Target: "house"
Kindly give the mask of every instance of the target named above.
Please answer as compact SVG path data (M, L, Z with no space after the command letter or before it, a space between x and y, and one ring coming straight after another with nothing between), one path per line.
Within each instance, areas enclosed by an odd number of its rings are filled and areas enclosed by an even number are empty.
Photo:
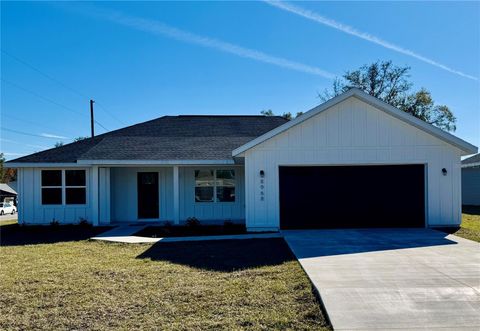
M9 198L13 199L13 200L16 205L16 201L17 193L13 187L12 186L12 185L4 183L0 183L0 202L2 202Z
M230 221L245 222L249 231L308 228L341 227L427 227L460 225L461 219L461 156L477 153L477 147L393 107L357 89L351 89L290 121L280 117L252 116L166 116L53 149L12 160L7 165L18 169L18 189L20 198L19 221L26 224L48 224L54 219L62 223L70 223L85 219L96 225L124 222L168 221L178 224L193 216L205 223Z
M462 170L462 205L473 205L480 206L480 153L463 160L461 163Z

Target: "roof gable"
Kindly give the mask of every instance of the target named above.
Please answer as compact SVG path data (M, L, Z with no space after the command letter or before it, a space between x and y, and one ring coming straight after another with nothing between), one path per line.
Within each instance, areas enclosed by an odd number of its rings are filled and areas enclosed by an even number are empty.
M398 119L423 131L447 143L460 149L466 154L476 153L478 151L477 147L455 136L398 109L354 87L348 91L343 93L312 109L293 120L282 125L235 149L232 153L234 157L239 156L246 151L262 143L263 142L280 134L301 123L302 123L342 102L351 97L354 97Z

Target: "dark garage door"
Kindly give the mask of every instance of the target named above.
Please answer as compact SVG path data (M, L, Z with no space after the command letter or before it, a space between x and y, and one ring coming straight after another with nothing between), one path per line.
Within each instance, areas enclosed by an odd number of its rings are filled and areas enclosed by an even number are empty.
M280 167L279 171L280 189L280 221L282 229L288 229L364 227L424 227L425 210L424 203L424 165L395 165L391 166L331 166L309 167Z

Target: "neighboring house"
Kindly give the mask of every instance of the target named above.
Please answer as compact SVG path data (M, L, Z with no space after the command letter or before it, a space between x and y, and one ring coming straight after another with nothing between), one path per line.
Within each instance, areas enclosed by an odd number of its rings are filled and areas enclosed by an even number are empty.
M13 201L15 201L17 196L17 192L8 184L4 183L0 183L0 202L2 202L6 199L4 198L13 198Z
M462 205L480 205L480 154L477 154L462 161Z
M461 223L461 156L477 153L476 147L379 100L357 89L352 89L290 121L277 117L255 116L166 116L53 149L9 161L7 165L18 169L19 223L48 224L54 219L64 224L86 219L96 225L118 222L169 221L179 225L189 217L195 217L204 223L229 221L244 222L250 231L326 227L414 227L455 226Z

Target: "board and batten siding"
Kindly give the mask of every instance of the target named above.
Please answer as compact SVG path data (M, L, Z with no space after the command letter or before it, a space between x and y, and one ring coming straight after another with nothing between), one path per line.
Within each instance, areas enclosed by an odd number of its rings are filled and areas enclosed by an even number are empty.
M159 221L172 221L173 217L173 169L170 167L165 167L155 168L151 167L139 168L134 167L118 168L113 167L110 171L111 203L111 218L112 222L133 222L138 220L137 172L157 172L159 185Z
M180 222L184 222L189 217L195 217L201 221L207 222L212 221L217 221L222 222L226 220L237 221L244 221L245 217L245 205L244 174L243 167L234 166L230 167L211 167L202 166L198 167L179 167L179 196ZM173 221L174 217L173 212L173 167L151 167L139 168L135 167L121 168L112 167L110 171L111 199L111 220L114 222L134 222L138 220L137 178L137 172L158 172L159 176L159 221ZM194 171L198 169L234 169L236 177L236 202L205 202L201 203L195 202L195 182Z
M462 168L462 204L467 205L480 205L480 166L474 167Z
M459 225L461 220L460 157L462 153L459 149L354 97L350 97L305 121L245 151L246 210L246 224L250 230L279 229L279 166L290 165L304 166L339 165L377 165L424 164L426 171L426 218L428 226ZM260 170L264 170L264 201L261 200L260 177ZM442 168L446 168L448 172L447 176L442 175Z
M201 221L219 221L221 224L223 221L244 222L245 218L245 196L244 173L243 167L235 166L229 167L179 167L180 198L180 220L184 220L190 217L195 217ZM236 182L235 191L235 202L195 202L195 170L199 169L210 169L215 170L230 169L234 169Z
M54 220L62 224L72 224L79 223L83 218L91 223L92 217L92 210L91 206L92 196L92 178L90 169L86 168L74 168L49 168L44 170L86 170L86 205L42 205L41 200L41 172L42 168L18 168L18 181L19 205L18 212L19 223L30 224L49 224Z

